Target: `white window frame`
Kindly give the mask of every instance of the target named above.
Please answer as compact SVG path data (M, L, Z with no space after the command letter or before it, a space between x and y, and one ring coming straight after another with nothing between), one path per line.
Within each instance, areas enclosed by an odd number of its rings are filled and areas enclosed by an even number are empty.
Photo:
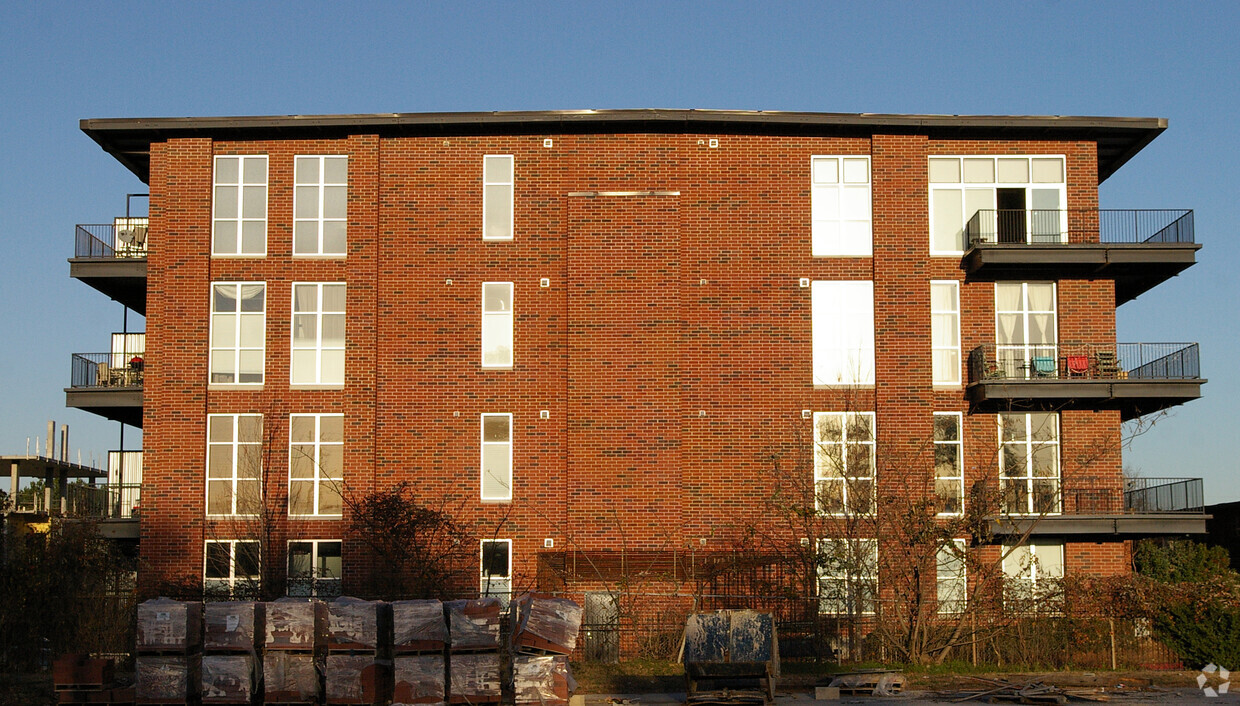
M515 163L514 156L510 154L504 155L493 154L483 156L483 209L482 240L487 241L512 241L515 236ZM499 224L506 227L506 233L496 236L490 235L492 225L489 221L489 203L492 193L505 193L508 204L508 216L506 224ZM488 162L493 160L499 161L506 160L508 164L509 179L505 180L488 177Z
M811 283L811 324L813 384L818 387L869 387L875 384L875 351L873 282L869 280L816 280Z
M1031 413L1002 413L998 414L1000 452L999 463L1001 502L1003 515L1056 515L1062 512L1062 474L1060 418L1058 412L1035 412ZM1054 475L1037 475L1034 470L1034 455L1040 449L1050 449L1054 465ZM1054 438L1034 440L1035 419L1049 419ZM1005 440L1004 427L1010 424L1020 425L1023 439ZM1023 466L1019 473L1012 473L1009 467L1009 453L1019 457ZM1054 493L1049 503L1039 501L1040 497L1045 498L1048 492ZM1020 502L1015 504L1009 496L1013 491ZM1046 430L1045 421L1035 429Z
M488 369L510 369L514 367L515 327L514 301L515 291L514 282L482 282L481 297L481 331L480 335L481 355L481 367ZM501 306L500 310L488 310L487 288L506 288L506 294L501 299ZM507 325L504 331L507 335L496 336L491 333L491 325L498 324L502 326L506 320ZM502 304L505 297L508 303L508 310L503 310ZM507 352L506 360L502 355L506 346ZM488 360L488 355L493 352L497 353Z
M214 599L226 598L230 600L255 599L261 586L262 566L261 548L259 540L204 540L203 587L204 595ZM208 578L210 549L211 545L228 545L228 576L223 578ZM256 570L260 573L249 575L237 573L238 565L237 558L239 545L252 545L257 563ZM238 592L239 586L250 590Z
M506 608L512 592L512 566L513 560L511 539L494 538L479 540L479 593L480 597L493 596L499 598ZM490 544L506 545L507 555L507 566L505 575L488 574L485 559L486 546Z
M963 539L952 539L951 547L941 546L936 554L936 593L939 614L956 614L963 613L967 607L968 601L967 557L967 541Z
M204 509L207 517L218 517L255 516L261 511L263 500L263 479L262 458L263 436L263 416L259 414L207 414L207 437ZM223 513L211 512L211 485L227 483L229 498L229 512ZM212 477L211 462L213 448L226 451L230 462L230 475L226 477ZM231 419L231 439L224 441L212 441L212 428L216 420ZM238 485L247 482L255 485L254 509L243 508L239 498ZM258 421L258 439L243 441L239 438L242 418ZM247 448L252 452L256 465L253 477L240 475L242 450Z
M931 288L931 308L932 382L934 386L960 387L962 366L961 359L959 282L955 280L932 280L930 284ZM945 288L950 290L953 309L935 309L935 288L941 291ZM954 358L955 365L940 365L941 354L947 354L947 358ZM947 335L955 344L945 345L937 342ZM944 326L948 327L946 331L941 330Z
M969 247L963 230L974 214L969 212L969 198L966 192L990 192L989 209L997 208L997 189L1025 188L1027 243L1032 236L1032 203L1034 190L1057 190L1060 215L1060 242L1067 242L1066 196L1067 160L1064 154L1000 155L958 155L929 155L927 165L927 179L929 186L929 224L930 230L929 247L931 256L961 256ZM937 249L935 242L935 191L960 191L960 209L962 220L958 237L960 249ZM1000 182L998 160L1025 160L1028 181L1020 182ZM1060 163L1060 175L1063 180L1058 182L1034 182L1033 160L1047 160L1058 159ZM965 181L964 159L991 162L992 181ZM956 170L958 181L931 181L931 162L936 160L956 160Z
M286 595L300 597L337 597L342 595L343 559L343 542L339 539L294 539L287 542L286 563L287 576L286 587ZM334 544L340 547L341 567L341 576L325 576L321 574L320 559L322 558L321 547L329 544ZM292 554L293 544L311 544L311 567L309 575L294 575L291 568ZM308 585L309 591L303 592L300 587Z
M811 188L811 256L816 257L873 257L872 205L872 176L870 155L813 155L810 164ZM846 203L862 197L864 201L850 204L855 212L845 213ZM859 164L864 166L864 179L858 179L855 169Z
M813 417L813 443L815 502L817 511L824 515L843 516L872 514L875 510L876 480L875 476L876 454L876 438L875 416L874 412L814 412ZM830 419L836 420L840 428L840 441L827 440L822 437L823 423ZM869 428L869 438L850 439L850 433L859 418L864 418ZM853 450L869 451L862 456L867 459L868 473L864 475L854 475L856 459ZM839 510L823 506L824 497L840 498ZM832 485L839 485L839 492L824 490ZM866 507L855 507L859 502ZM832 453L835 448L839 449L838 454ZM860 498L853 498L860 493ZM868 493L868 503L865 497Z
M267 253L268 190L269 176L268 155L215 155L213 163L212 216L212 257L265 257ZM261 251L243 252L243 231L246 223L262 223L263 246ZM246 215L244 208L244 193L247 188L255 189L261 187L263 190L262 216ZM231 223L236 229L236 247L230 251L221 249L217 240L220 223ZM237 182L220 182L219 165L221 160L237 160ZM235 216L219 216L221 211L229 208L221 197L221 189L236 188ZM263 165L263 182L247 182L245 177L246 165L252 161L261 161Z
M935 473L935 494L940 499L939 508L949 507L943 500L948 488L957 507L956 511L946 510L938 511L939 516L958 516L964 513L963 429L963 415L959 412L935 412L933 416L935 420L933 436ZM956 440L940 439L938 418L954 419L956 427ZM939 463L940 455L946 456L950 454L955 457L954 474L950 476L941 475L942 471Z
M336 493L343 497L343 457L344 447L343 432L344 414L289 414L289 475L288 512L290 517L310 518L321 517L339 518L343 513L343 499L340 511L332 513L322 511L322 500L325 486L333 486ZM293 478L294 457L299 452L297 447L309 447L313 473L312 478ZM293 488L298 485L310 485L311 513L295 513L293 506ZM294 422L298 419L313 419L313 439L309 441L298 441L293 438ZM325 466L323 458L323 450L327 447L338 448L341 465L334 478ZM323 422L328 419L339 419L341 427L341 437L339 441L323 441Z
M346 155L299 155L294 158L294 209L293 257L345 257L347 252L348 159ZM341 216L326 216L325 196L329 188L343 188L345 192L345 214ZM340 250L326 251L324 241L324 232L328 223L339 223L344 227L345 239ZM302 189L317 189L317 213L313 216L298 216ZM316 249L304 252L299 251L297 232L302 224L313 226L316 232ZM327 181L327 165L328 161L342 161L345 165L345 178L343 182ZM300 182L299 167L302 162L317 162L317 181L309 182Z
M342 387L345 381L347 361L347 285L342 282L293 282L291 290L291 313L290 338L291 352L289 372L291 387ZM328 316L340 318L345 327L345 338L337 345L329 345L325 343L324 332L324 322ZM297 339L298 316L313 316L315 324L315 337L313 345L299 343ZM324 311L325 289L329 287L338 287L344 293L345 311ZM314 369L313 379L309 381L297 377L299 351L313 351ZM297 292L299 287L315 287L315 309L308 311L298 311ZM325 354L339 352L341 362L339 379L327 379L324 367Z
M265 380L265 342L266 332L265 319L267 298L266 283L259 281L238 282L227 281L225 282L212 282L209 294L210 298L208 383L215 386L261 387ZM242 353L257 351L262 361L259 374L259 380L240 382ZM262 311L254 312L242 311L244 288L257 286L262 288L263 304ZM229 286L236 287L236 308L230 311L216 311L216 288ZM258 328L263 332L259 346L242 346L243 322L256 318L259 322ZM213 367L217 353L222 354L231 353L233 381L217 381L213 378L217 375L228 375L228 372L216 372ZM233 317L230 335L233 341L231 346L217 345L217 335L223 336L225 329L221 322L228 316Z
M1017 604L1025 608L1045 607L1051 612L1058 612L1062 607L1062 596L1057 594L1065 572L1064 544L1060 542L1030 542L1023 545L1003 545L1002 569L1008 589L1005 593L1005 602ZM1058 573L1048 572L1046 564L1058 567Z
M874 615L878 596L878 542L874 539L829 538L818 540L817 583L820 614L839 615ZM834 559L842 554L845 560L841 562Z
M1057 282L995 282L995 339L996 363L1004 378L1029 378L1039 376L1034 359L1040 357L1050 357L1054 363L1054 377L1058 376L1058 301ZM1035 316L1050 316L1051 342L1031 342L1031 319ZM1031 309L1029 291L1030 285L1050 286L1052 309ZM1002 330L1002 317L1006 316L1018 316L1020 338L1024 343L999 343ZM1020 286L1020 309L1014 310L1000 309L1000 290Z
M482 413L480 417L479 437L480 441L480 497L483 502L507 502L512 500L513 494L512 490L514 473L513 464L513 415L509 413ZM506 492L499 494L494 493L487 495L487 476L493 473L487 466L487 448L493 449L500 448L507 448L507 477L495 476L495 481L501 486L506 486ZM508 427L508 441L486 441L486 427L488 418L502 418L506 420Z

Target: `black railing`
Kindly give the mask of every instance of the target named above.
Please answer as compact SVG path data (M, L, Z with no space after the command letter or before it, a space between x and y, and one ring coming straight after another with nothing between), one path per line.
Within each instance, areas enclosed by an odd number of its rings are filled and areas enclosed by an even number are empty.
M1061 244L1065 243L1144 244L1194 243L1193 211L1181 209L1163 210L1067 209L984 209L976 212L965 226L966 241L970 247L989 244Z
M1126 478L1120 484L1110 485L1045 478L1032 478L1033 488L1029 488L1030 478L1004 479L1000 515L1119 515L1171 513L1176 514L1204 514L1203 482L1201 478Z
M1127 512L1147 513L1151 512L1204 514L1205 510L1203 480L1199 478L1127 478L1124 483L1124 505Z
M140 510L141 483L105 484L94 485L74 482L65 485L62 499L53 487L50 504L42 486L19 490L15 506L18 512L30 512L77 518L100 519L130 519L138 517Z
M122 353L76 353L72 355L71 388L139 388L143 387L144 371L143 351Z
M969 362L971 382L999 380L1079 379L1088 380L1191 380L1200 378L1199 348L1197 343L1127 343L1101 344L1069 342L1043 345L1010 345L988 344L975 348L970 354Z
M113 224L79 224L76 228L74 257L88 259L134 258L145 258L147 254L148 219L144 217L119 218Z

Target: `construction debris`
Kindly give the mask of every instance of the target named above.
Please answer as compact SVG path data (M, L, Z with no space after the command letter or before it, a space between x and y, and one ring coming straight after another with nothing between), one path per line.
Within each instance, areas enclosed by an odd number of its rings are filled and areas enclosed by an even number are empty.
M903 690L905 683L905 677L901 672L894 670L875 669L835 674L831 677L830 683L825 686L838 687L840 695L857 695L894 696Z
M983 683L985 687L974 690L964 690L939 694L955 703L984 700L993 703L1049 704L1066 704L1070 701L1107 702L1111 698L1104 688L1074 687L1060 687L1037 681L1031 681L1023 683L969 676L969 679Z

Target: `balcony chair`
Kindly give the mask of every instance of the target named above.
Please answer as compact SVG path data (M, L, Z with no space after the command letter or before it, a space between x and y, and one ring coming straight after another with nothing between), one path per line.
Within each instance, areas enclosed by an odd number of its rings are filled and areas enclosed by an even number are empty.
M1057 370L1056 359L1051 356L1034 356L1032 359L1032 372L1035 377L1057 377Z
M1095 363L1097 376L1106 379L1113 379L1119 377L1119 368L1115 353L1110 351L1098 351L1095 355Z
M1069 355L1065 357L1065 366L1068 377L1087 376L1089 371L1089 359L1087 355Z

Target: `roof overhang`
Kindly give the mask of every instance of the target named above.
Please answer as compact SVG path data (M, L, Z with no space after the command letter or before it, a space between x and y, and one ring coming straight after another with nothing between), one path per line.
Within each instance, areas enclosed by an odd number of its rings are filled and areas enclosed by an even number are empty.
M433 136L625 133L697 133L826 136L868 136L874 134L923 134L938 139L977 139L1091 141L1098 144L1098 182L1105 180L1168 127L1165 118L1041 116L981 116L674 109L635 109L627 110L519 111L217 117L83 119L80 128L143 181L148 183L150 144L174 138L204 137L216 140L296 139L339 138L357 134L376 134L382 136Z

